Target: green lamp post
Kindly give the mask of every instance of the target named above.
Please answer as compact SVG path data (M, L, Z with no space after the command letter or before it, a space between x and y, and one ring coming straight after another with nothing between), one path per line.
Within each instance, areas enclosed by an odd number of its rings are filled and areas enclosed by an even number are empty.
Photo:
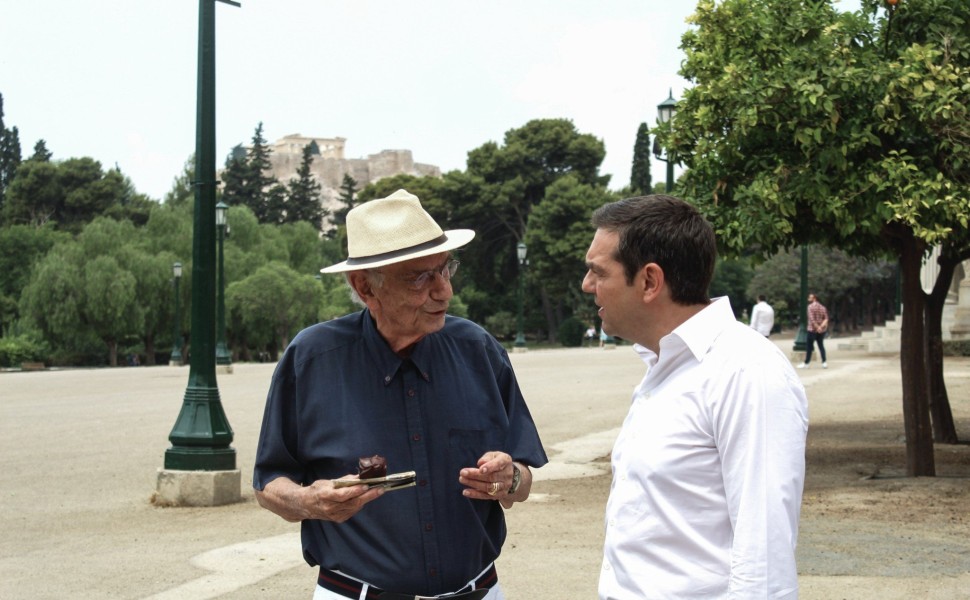
M172 445L165 453L164 465L166 470L197 471L224 471L236 469L236 451L230 446L234 436L221 404L215 373L216 303L215 282L215 195L216 187L215 128L215 0L199 0L198 84L196 134L195 198L193 228L193 248L190 372L182 407L169 437ZM240 5L230 0L218 0L236 6Z
M218 234L218 276L217 327L216 364L223 368L223 372L232 373L231 364L232 366L231 353L226 346L225 296L224 253L224 238L228 237L229 231L227 220L227 213L228 205L221 201L215 205L215 217Z
M519 277L518 302L517 335L514 344L514 348L520 351L526 349L526 342L524 332L523 318L524 302L524 274L527 263L527 245L523 242L519 242L516 247L516 251L519 267Z
M655 136L653 149L656 159L666 162L666 177L665 190L668 194L672 192L674 182L673 171L674 161L668 156L664 156L662 150L656 137ZM662 124L668 123L673 117L676 107L676 101L672 95L672 89L670 89L668 98L662 102L657 106L658 116L658 121Z
M797 352L805 352L808 346L807 341L807 306L808 284L807 280L808 276L808 250L807 245L801 245L801 253L799 275L800 273L800 288L798 329L796 335L793 346L793 350Z
M181 343L181 330L180 323L181 317L180 313L179 284L182 274L182 264L176 261L173 265L174 309L173 346L170 358L170 366L179 366L182 364Z

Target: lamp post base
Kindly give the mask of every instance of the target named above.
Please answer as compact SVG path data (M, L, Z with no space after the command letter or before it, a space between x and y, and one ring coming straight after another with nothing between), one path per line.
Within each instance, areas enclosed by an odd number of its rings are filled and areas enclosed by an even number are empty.
M241 475L239 470L211 471L190 471L163 469L158 469L156 492L152 496L152 503L157 506L190 506L197 507L225 505L241 501Z

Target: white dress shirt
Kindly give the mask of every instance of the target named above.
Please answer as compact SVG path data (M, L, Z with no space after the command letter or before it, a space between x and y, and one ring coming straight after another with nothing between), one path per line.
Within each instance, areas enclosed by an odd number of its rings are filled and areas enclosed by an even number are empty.
M613 481L606 511L606 535L599 589L600 600L787 598L798 598L795 550L804 476L805 443L808 425L807 401L802 384L782 351L749 327L736 321L727 298L719 298L660 341L661 355L635 344L649 370L637 388L612 453Z
M766 337L770 335L774 320L774 312L772 307L764 301L759 301L752 309L750 321L750 326L761 334Z

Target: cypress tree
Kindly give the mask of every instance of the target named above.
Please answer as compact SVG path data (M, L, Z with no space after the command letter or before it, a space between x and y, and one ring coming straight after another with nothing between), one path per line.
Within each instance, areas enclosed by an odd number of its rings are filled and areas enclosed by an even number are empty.
M652 185L650 156L651 152L649 134L649 128L646 123L641 123L638 130L634 148L630 183L631 193L634 195L643 195L652 193Z

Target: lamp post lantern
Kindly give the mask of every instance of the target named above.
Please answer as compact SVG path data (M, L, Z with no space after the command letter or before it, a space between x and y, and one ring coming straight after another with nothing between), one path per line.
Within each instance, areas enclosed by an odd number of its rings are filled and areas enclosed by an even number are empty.
M673 167L674 161L668 156L664 157L656 136L653 149L656 159L666 162L666 177L665 190L668 194L672 192L674 180L673 175ZM657 106L658 116L658 121L662 124L668 123L672 119L676 109L676 101L673 96L671 88L668 98Z
M182 264L176 261L173 265L174 309L173 346L170 358L170 366L181 366L182 362L181 345L180 311L179 294L179 284L182 274Z
M524 293L524 273L527 263L527 247L525 243L520 241L516 247L516 251L519 267L518 311L517 326L517 335L514 344L514 351L522 351L526 349L526 342L524 334L523 317Z
M224 240L228 235L227 215L228 205L221 201L215 205L215 220L218 233L218 277L217 327L216 364L222 367L221 372L232 373L232 364L231 355L226 344L225 296L224 259Z

